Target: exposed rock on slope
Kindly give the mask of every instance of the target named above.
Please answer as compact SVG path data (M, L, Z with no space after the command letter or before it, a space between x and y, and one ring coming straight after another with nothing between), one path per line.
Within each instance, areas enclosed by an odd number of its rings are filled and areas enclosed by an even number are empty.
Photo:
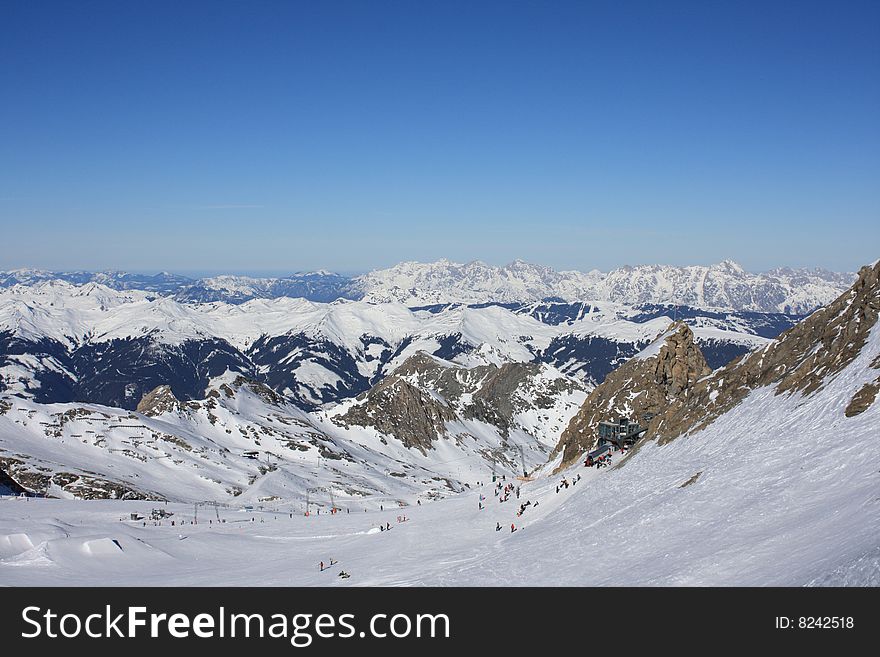
M550 367L533 363L505 363L501 365L484 365L468 368L420 352L407 359L401 366L358 399L356 404L334 420L339 424L374 428L382 434L395 437L406 446L424 450L432 448L434 442L447 434L447 423L459 420L476 420L490 425L505 439L513 429L522 429L546 444L546 436L537 433L558 431L560 427L550 419L572 411L584 394L581 384L561 375ZM530 413L537 420L543 418L546 424L539 428L540 422L529 423L526 418Z
M93 472L75 471L53 471L42 464L30 463L19 455L15 457L0 456L0 485L5 485L16 493L24 492L28 494L51 497L59 497L63 496L81 499L120 499L129 500L140 499L163 500L163 496L153 492L141 490L106 478Z
M676 400L685 399L690 395L698 380L711 372L699 348L694 342L693 332L685 323L677 322L648 348L613 372L591 392L578 412L572 419L554 451L554 455L562 451L564 463L568 463L593 447L597 439L597 428L600 421L613 421L620 417L628 417L640 422L645 414L657 415L663 412Z
M431 448L433 441L447 433L446 423L455 420L455 414L448 407L404 380L392 375L383 380L363 396L365 403L355 406L337 420L340 425L354 425L374 428L382 434L394 436L407 447L414 447L424 451Z
M276 392L244 378L228 375L225 381L214 381L204 400L177 402L168 386L160 386L141 403L141 414L112 408L62 405L45 406L22 398L3 398L2 407L8 409L0 417L0 471L29 492L55 497L80 498L199 500L301 500L309 489L332 486L337 500L358 501L372 495L440 495L461 486L456 480L448 484L433 471L324 433L322 421L282 402ZM382 472L391 469L404 472L405 477L386 482ZM312 499L318 504L332 503L327 492Z
M776 394L795 393L810 395L853 361L863 348L880 312L880 260L872 266L863 266L854 285L836 300L786 332L766 347L738 359L698 383L688 397L680 400L652 424L648 437L656 437L662 443L703 428L738 404L754 389L770 385L776 385ZM875 397L871 385L865 385L853 396L848 412L854 414L867 408ZM880 363L876 358L871 367L876 368Z
M169 385L160 385L155 388L144 396L138 404L136 410L140 413L153 417L169 412L179 412L181 408L180 402L174 395Z

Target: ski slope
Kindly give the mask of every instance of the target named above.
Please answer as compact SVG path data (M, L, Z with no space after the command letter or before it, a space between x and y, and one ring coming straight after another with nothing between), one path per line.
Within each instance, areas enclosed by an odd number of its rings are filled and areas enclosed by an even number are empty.
M218 510L225 523L207 524L214 512L202 508L199 525L191 525L193 506L168 504L181 526L152 526L125 520L131 512L147 513L158 503L120 501L22 500L6 497L0 504L0 585L320 585L325 586L416 585L688 585L880 585L880 453L877 449L880 404L850 419L842 412L853 391L877 375L870 364L880 351L880 331L874 330L866 348L846 369L809 397L776 395L773 387L759 389L705 430L662 446L651 443L626 456L616 467L598 470L581 466L553 475L550 463L536 481L522 483L521 495L501 504L493 494L488 471L482 487L474 479L465 493L440 500L401 507L350 506L347 513L304 516L301 502ZM582 481L556 492L563 475L571 481L579 474ZM522 517L515 516L520 502L533 501ZM318 562L339 561L332 569L319 572ZM340 568L353 575L345 581L336 576ZM379 523L390 523L392 530L378 532ZM484 510L478 508L480 494L487 496Z

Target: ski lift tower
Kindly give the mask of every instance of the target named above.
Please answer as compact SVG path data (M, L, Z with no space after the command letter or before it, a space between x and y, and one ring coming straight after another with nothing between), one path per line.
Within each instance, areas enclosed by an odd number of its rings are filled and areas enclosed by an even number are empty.
M336 508L334 495L331 487L313 487L306 490L306 508L305 515L310 515L310 501L311 493L326 492L329 494L331 505L331 510Z
M221 503L214 501L203 501L194 503L194 523L197 524L198 516L198 508L201 506L213 506L218 524L221 520L219 514L219 506L221 506ZM224 503L222 506L226 506Z
M530 481L533 479L529 476L526 464L524 454L524 450L521 444L517 444L516 447L519 454L520 463L522 470L522 475L517 477L518 480L523 481Z

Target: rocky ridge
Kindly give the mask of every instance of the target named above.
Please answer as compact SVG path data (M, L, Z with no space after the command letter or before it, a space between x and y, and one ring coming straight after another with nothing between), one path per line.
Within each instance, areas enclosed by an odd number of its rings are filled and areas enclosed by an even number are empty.
M562 435L553 455L562 453L562 464L568 464L596 445L598 422L616 420L622 416L650 426L653 420L645 420L646 416L653 418L665 411L675 400L687 398L701 377L707 376L711 371L694 339L693 331L684 323L678 321L646 349L613 372L591 392Z

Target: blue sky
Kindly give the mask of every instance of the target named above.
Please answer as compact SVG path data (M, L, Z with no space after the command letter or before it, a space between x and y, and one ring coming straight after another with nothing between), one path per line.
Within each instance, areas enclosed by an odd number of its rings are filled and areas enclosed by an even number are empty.
M730 256L754 271L784 264L850 270L880 255L880 2L220 2L47 2L4 1L0 14L0 269L19 267L195 271L290 271L322 267L351 273L405 260L478 259L499 264L518 258L559 268L591 269L643 263L705 264Z

